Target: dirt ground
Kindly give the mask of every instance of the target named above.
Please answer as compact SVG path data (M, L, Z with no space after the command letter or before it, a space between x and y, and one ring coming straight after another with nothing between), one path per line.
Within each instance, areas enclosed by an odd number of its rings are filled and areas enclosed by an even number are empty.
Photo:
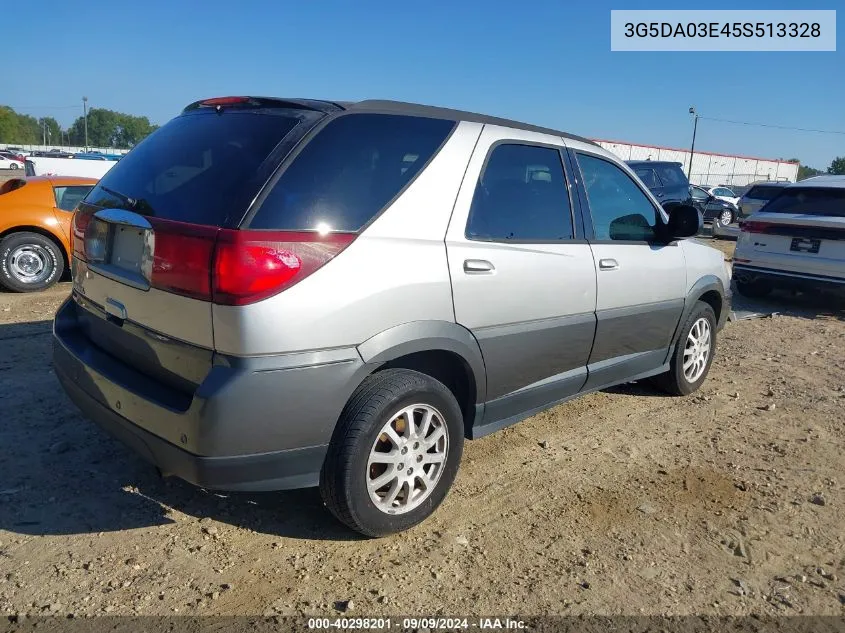
M198 490L177 480L158 480L154 470L81 417L64 396L50 367L50 318L70 287L65 284L41 295L0 295L0 613L8 615L331 614L344 607L350 615L591 614L785 614L845 615L845 415L845 307L826 298L777 297L769 307L779 316L731 322L722 333L711 374L699 394L674 400L637 383L584 397L468 445L452 494L433 517L410 532L379 540L361 540L333 520L314 491L225 495ZM718 245L729 255L733 244L721 241Z

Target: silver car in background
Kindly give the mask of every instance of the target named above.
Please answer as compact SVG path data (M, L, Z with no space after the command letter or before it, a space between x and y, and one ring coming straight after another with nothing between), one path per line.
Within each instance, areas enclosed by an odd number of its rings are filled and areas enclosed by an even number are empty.
M754 213L758 211L770 200L779 194L784 188L792 183L788 182L774 181L760 181L762 182L752 183L747 191L740 197L738 205L739 216L739 220L743 220Z

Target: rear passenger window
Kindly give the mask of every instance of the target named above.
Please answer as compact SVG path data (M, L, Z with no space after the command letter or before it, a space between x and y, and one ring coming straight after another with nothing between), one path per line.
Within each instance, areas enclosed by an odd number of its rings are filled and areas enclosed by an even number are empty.
M612 162L593 156L579 153L577 159L581 170L591 212L596 240L643 241L654 240L657 217L656 209L630 176Z
M251 229L358 231L380 212L422 169L443 143L455 125L455 121L410 116L377 114L352 114L338 117L326 125L304 148L283 173L249 224Z
M73 211L77 206L93 187L93 186L77 186L55 187L54 192L56 200L56 206L65 211Z
M559 151L552 148L519 144L499 144L492 150L475 190L465 237L471 239L497 241L515 240L544 242L573 239L574 235L570 203Z
M637 175L647 187L652 188L660 187L661 186L653 169L636 168L635 172Z

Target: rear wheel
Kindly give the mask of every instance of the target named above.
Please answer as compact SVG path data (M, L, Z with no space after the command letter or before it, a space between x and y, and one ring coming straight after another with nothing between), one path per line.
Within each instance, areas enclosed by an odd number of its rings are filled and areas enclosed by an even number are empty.
M673 395L688 395L699 389L708 375L716 347L716 316L711 306L699 300L683 325L680 337L670 361L670 369L665 373L655 377L654 381L661 389Z
M716 219L719 225L725 227L730 225L734 220L734 212L729 209L723 209L718 215Z
M770 294L773 289L771 284L765 281L760 280L748 281L742 281L738 279L735 282L735 286L738 293L746 298L757 299L764 298Z
M64 260L59 246L48 237L36 233L26 232L18 232L7 236L0 243L0 285L9 290L16 292L33 292L43 290L51 286L60 279L64 269Z
M403 531L421 522L433 513L445 497L457 474L463 447L463 424L461 410L454 396L445 385L427 375L409 370L389 369L368 377L353 394L344 410L330 445L320 477L320 491L326 506L344 524L364 535L374 537Z

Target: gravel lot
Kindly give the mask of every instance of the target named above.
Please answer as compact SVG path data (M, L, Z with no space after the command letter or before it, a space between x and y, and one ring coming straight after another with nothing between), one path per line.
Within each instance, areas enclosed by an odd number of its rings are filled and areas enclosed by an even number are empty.
M250 495L217 495L174 480L159 480L151 468L80 416L61 392L50 366L50 318L70 287L64 284L41 295L0 295L0 614L13 615L331 614L342 608L355 615L586 614L845 614L845 439L845 306L827 299L779 298L777 317L733 322L723 331L710 377L698 395L672 400L637 383L584 397L468 445L455 487L436 515L410 532L381 540L361 540L331 519L314 490ZM729 255L732 243L718 243Z

